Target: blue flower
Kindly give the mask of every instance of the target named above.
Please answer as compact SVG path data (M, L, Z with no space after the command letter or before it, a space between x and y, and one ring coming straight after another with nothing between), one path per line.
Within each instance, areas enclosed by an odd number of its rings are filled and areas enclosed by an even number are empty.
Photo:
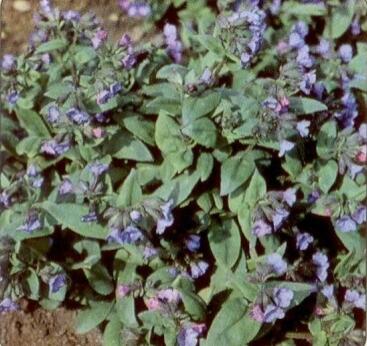
M95 211L92 211L87 214L81 217L81 221L85 223L89 223L97 221L97 215Z
M314 63L314 59L310 55L309 51L309 47L306 45L303 46L303 47L298 50L297 58L296 59L297 63L303 67L307 68L311 68L312 67Z
M179 40L176 26L172 24L166 23L164 27L163 32L168 53L176 63L177 63L181 62L182 58L182 51L183 49L181 41Z
M12 70L16 67L16 63L15 58L12 54L5 54L2 59L1 64L1 68L6 72L8 72Z
M316 72L317 71L313 70L309 72L304 74L302 78L302 80L299 85L300 89L307 95L309 95L316 81Z
M316 48L316 52L319 54L324 58L328 58L330 57L331 47L330 41L326 40L325 38L321 38L319 44Z
M273 304L268 304L270 305L267 305L264 312L264 316L263 318L264 322L269 323L271 323L277 320L278 319L282 319L285 317L285 313L283 309Z
M58 122L60 118L60 112L59 108L54 105L53 105L48 108L48 113L47 118L49 123L54 124Z
M200 236L196 235L191 235L185 240L185 244L188 249L192 252L196 252L200 247L200 240L201 240Z
M352 59L353 55L353 50L351 45L349 44L344 44L339 47L338 53L341 59L344 63L347 63Z
M62 141L64 142L59 142L55 139L51 139L51 140L46 141L41 145L40 152L43 153L53 156L59 156L63 154L69 150L70 148L70 143L68 140Z
M321 252L320 251L315 253L312 257L312 261L316 267L316 274L318 278L323 283L326 279L328 274L327 271L330 265L329 266L329 261L327 256Z
M19 305L10 298L4 298L0 303L0 313L3 313L15 311L19 309Z
M25 232L30 233L39 229L42 227L40 219L38 213L32 211L30 212L29 212L25 220L25 223L17 228L17 230L20 230Z
M138 222L141 221L142 217L142 215L139 211L135 210L132 210L129 215L130 215L130 219L134 222Z
M326 285L322 288L321 292L327 299L332 300L330 299L334 298L334 286L332 285Z
M79 12L77 11L72 10L68 10L63 13L63 17L66 21L75 22L79 22L80 18L81 17Z
M16 104L19 98L19 93L16 91L11 91L7 96L7 100L10 105L13 106Z
M98 177L108 171L109 167L109 165L98 162L94 162L87 165L88 172L89 171L96 177Z
M347 289L344 297L345 301L353 305L354 307L366 310L366 295L358 292L359 291L348 289Z
M353 36L356 36L360 34L361 32L361 26L359 20L359 18L355 18L352 23L351 26L351 31Z
M205 330L205 326L206 325L202 324L189 323L189 324L184 325L180 330L177 338L178 346L197 346L198 342L198 338L202 335Z
M173 202L172 198L171 200L161 206L161 217L158 219L157 224L156 233L158 234L162 234L164 233L166 228L170 227L173 224L174 220L172 212Z
M297 188L289 188L283 192L283 201L284 201L289 205L287 206L292 207L296 201L297 197L296 196Z
M191 275L194 279L198 278L204 275L206 272L209 266L207 262L203 261L199 261L196 263L192 263L190 267Z
M265 235L273 233L272 232L272 228L269 224L264 221L260 219L255 222L252 228L252 234L256 236L257 237L261 237Z
M129 53L123 58L121 62L125 69L130 70L132 68L133 68L137 61L136 54L134 52L130 52L132 53Z
M294 295L293 291L287 288L274 288L273 293L273 298L274 302L277 306L281 308L285 308L289 307Z
M337 230L345 233L349 232L353 232L357 230L357 225L355 221L349 216L348 215L344 215L336 221L336 228Z
M121 230L116 228L112 229L112 230L107 238L107 242L112 242L120 244L133 244L137 242L139 240L143 239L143 235L140 229L134 226L131 226L131 225Z
M305 233L298 233L296 237L296 247L301 251L305 251L313 241L315 239L309 233L303 232Z
M63 180L59 187L58 192L59 190L60 195L65 195L73 192L73 186L72 182L68 179L67 178Z
M97 94L96 101L98 105L104 104L107 103L112 96L109 90L103 90Z
M122 87L121 83L117 82L110 85L110 93L112 96L116 96L122 89Z
M287 270L287 263L283 260L282 256L277 253L274 253L267 256L267 264L271 267L272 271L276 273L278 275L283 275Z
M280 208L276 208L273 215L272 214L272 219L273 225L275 230L278 230L289 215L289 213L286 209Z
M310 121L306 120L302 120L297 123L296 128L301 137L305 137L309 135L309 127L311 123Z
M354 221L355 220L358 224L362 224L366 222L367 216L367 207L365 206L361 206L353 213L352 217Z
M90 121L90 117L87 113L76 108L70 108L66 113L66 114L70 121L74 122L74 123L79 125L88 123Z
M287 140L282 140L280 143L280 150L278 156L281 157L285 155L285 153L286 153L294 148L295 145L296 144Z
M60 289L66 285L66 275L64 274L58 274L51 277L48 283L49 285L49 289L51 292L52 293L57 293Z

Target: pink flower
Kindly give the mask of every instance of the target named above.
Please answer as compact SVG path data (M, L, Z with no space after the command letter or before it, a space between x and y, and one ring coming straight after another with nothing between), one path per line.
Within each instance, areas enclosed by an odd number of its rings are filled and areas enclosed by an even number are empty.
M363 163L365 163L367 159L367 146L365 145L361 147L356 156L357 161Z
M259 322L263 322L264 320L264 314L259 304L257 304L252 307L250 314L253 319Z
M98 127L96 129L95 127L92 131L94 137L100 139L98 138L102 138L103 137L105 132L104 131L102 128Z
M151 298L150 298L145 301L145 305L147 306L148 310L159 310L161 306L159 301L158 298L154 297L153 297Z
M98 49L101 45L101 44L107 40L108 34L106 30L100 29L94 34L94 35L92 39L91 39L93 47L96 49Z
M131 288L127 285L123 285L121 284L117 286L116 291L116 297L118 298L122 298L126 296L131 290Z
M289 47L287 43L284 41L280 41L277 45L276 49L278 53L282 55L286 53L287 52Z

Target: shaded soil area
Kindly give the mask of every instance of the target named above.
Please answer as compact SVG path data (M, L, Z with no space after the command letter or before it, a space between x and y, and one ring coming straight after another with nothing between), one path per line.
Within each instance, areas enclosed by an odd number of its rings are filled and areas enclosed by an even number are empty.
M19 53L25 51L30 33L33 29L33 15L38 8L39 0L0 0L1 6L1 50L0 55L7 53ZM61 10L77 10L83 12L91 11L103 20L104 28L108 30L110 39L114 40L120 37L123 33L128 32L131 37L135 40L139 40L143 38L141 27L144 24L135 19L131 19L124 16L118 5L118 0L53 0L52 3ZM150 38L155 32L149 34Z
M0 346L21 346L25 345L30 346L101 346L101 332L97 329L83 335L79 335L75 333L73 325L76 312L71 310L60 308L54 311L49 311L39 308L35 308L32 312L23 301L23 309L16 312L6 313L0 314Z

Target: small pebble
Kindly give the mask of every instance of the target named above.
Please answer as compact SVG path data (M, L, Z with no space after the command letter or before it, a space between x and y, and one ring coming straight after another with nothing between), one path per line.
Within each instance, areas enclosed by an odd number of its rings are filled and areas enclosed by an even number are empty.
M17 0L13 2L13 7L16 11L23 12L27 12L31 10L31 6L29 2L30 1L22 0Z
M117 22L119 18L117 14L113 13L108 17L109 21L113 22Z

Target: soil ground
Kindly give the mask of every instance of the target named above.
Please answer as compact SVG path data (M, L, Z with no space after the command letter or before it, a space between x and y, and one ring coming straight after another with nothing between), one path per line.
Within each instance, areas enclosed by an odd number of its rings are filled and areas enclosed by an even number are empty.
M100 331L96 329L84 335L77 335L72 325L77 311L60 308L54 311L49 311L39 308L30 308L30 304L23 302L21 310L16 312L0 314L0 346L98 346L102 344ZM6 53L23 53L26 49L29 36L33 29L33 14L37 9L39 0L0 0L1 8L1 46L0 57ZM108 31L110 39L115 40L127 31L134 40L142 39L141 23L125 17L119 8L116 0L52 0L53 5L62 9L71 9L83 12L90 10L103 20L104 26Z

